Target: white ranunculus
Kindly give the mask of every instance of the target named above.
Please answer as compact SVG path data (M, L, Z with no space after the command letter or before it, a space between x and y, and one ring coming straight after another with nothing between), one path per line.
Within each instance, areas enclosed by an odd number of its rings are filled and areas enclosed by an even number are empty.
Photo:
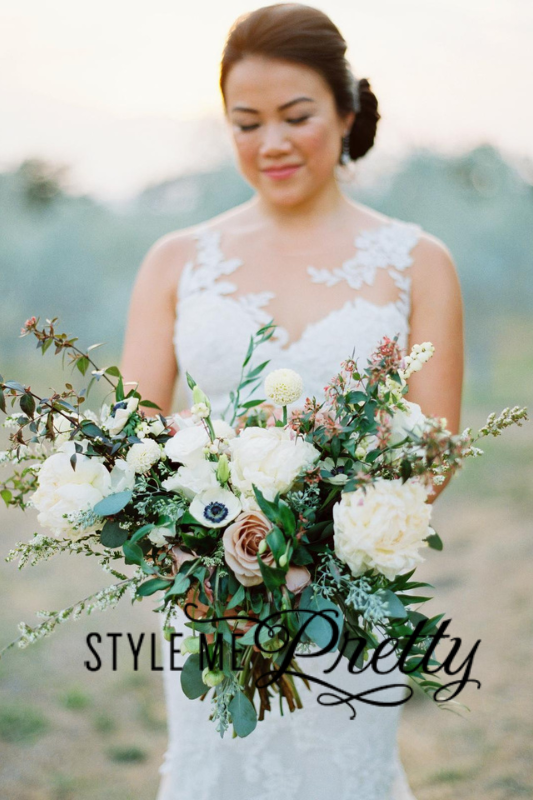
M231 477L233 486L246 495L253 496L253 485L257 486L268 500L273 500L277 492L284 494L290 489L299 473L313 466L320 455L319 451L310 443L299 437L293 439L293 433L288 429L277 427L262 428L251 426L244 429L239 436L230 442L231 464Z
M405 439L409 433L413 433L419 437L423 432L426 421L426 417L418 404L403 400L403 404L407 407L407 411L396 410L392 418L391 429L391 433L389 441L389 445L397 444Z
M182 428L166 442L164 448L167 456L172 461L191 466L196 462L204 458L203 450L209 441L209 437L203 424L196 424Z
M216 488L206 489L194 498L189 509L190 513L203 525L207 527L216 528L225 526L231 522L241 512L241 504L239 500L231 491L220 487Z
M174 531L168 528L164 527L154 527L148 535L147 537L151 542L153 544L160 547L168 544L167 537L174 537Z
M204 448L209 445L210 439L204 424L199 423L195 424L186 424L165 443L165 452L170 460L186 465L191 466L204 458ZM229 439L235 436L235 430L222 419L212 420L215 436L220 439Z
M135 469L123 459L117 459L110 474L111 489L111 493L115 493L132 490L134 488L135 480Z
M74 518L82 511L87 511L112 492L111 476L100 458L77 454L76 469L71 468L70 458L74 451L74 442L68 442L61 446L60 451L52 455L42 463L38 475L38 487L31 498L31 503L38 511L38 522L44 527L51 529L55 536L70 536L74 538L96 530L95 526L74 531L70 520L63 515L69 515Z
M139 399L135 397L131 397L125 400L115 403L106 419L102 423L102 427L106 429L112 437L122 431L128 421L129 417L136 411L139 403Z
M264 383L265 393L270 400L280 406L285 406L298 400L303 391L303 379L298 373L291 369L287 368L282 368L272 371L267 375Z
M216 476L217 463L204 460L195 463L190 466L183 465L178 468L177 472L166 479L162 482L162 486L168 491L179 492L187 498L191 500L198 494L204 490L210 488L215 488L219 485Z
M390 580L408 571L424 560L418 550L428 546L424 539L432 533L429 523L432 506L426 503L427 491L423 485L412 479L402 484L401 479L387 480L380 478L371 486L348 493L343 493L333 508L335 552L339 559L348 565L353 575L358 576L370 569L376 570Z
M127 454L126 460L136 473L146 473L156 463L161 459L161 449L159 444L152 439L146 438L140 442L133 444Z
M155 437L159 436L165 430L165 426L163 422L162 422L160 418L156 418L149 423L150 433Z

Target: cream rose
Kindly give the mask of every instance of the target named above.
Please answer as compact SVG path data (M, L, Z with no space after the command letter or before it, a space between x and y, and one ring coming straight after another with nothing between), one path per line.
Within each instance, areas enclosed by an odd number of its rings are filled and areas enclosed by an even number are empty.
M231 457L231 477L233 486L246 495L253 496L253 485L257 486L268 500L273 500L277 492L283 494L289 490L300 472L313 466L320 456L319 452L312 444L294 436L289 429L278 427L263 428L251 426L244 429L239 436L232 440L229 446Z
M358 576L370 569L376 570L390 580L408 571L424 560L418 550L428 546L424 539L432 533L429 523L432 506L426 503L427 491L424 486L412 479L402 484L401 479L393 480L378 479L372 486L349 493L343 493L340 501L333 506L334 532L334 545L337 556L348 565L353 575Z
M259 585L263 580L257 558L259 545L265 539L272 527L268 519L259 511L242 512L225 531L223 535L223 542L225 550L225 560L234 573L239 582L245 586ZM264 563L271 566L274 560L272 553L268 548L261 557Z
M286 585L289 590L295 594L300 594L303 590L311 581L311 575L308 569L304 566L299 566L291 565L288 570L286 577Z

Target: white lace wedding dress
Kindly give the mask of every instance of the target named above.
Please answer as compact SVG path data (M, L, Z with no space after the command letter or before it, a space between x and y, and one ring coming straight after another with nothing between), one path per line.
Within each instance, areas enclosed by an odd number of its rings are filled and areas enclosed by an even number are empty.
M310 693L302 683L299 688L305 709L280 715L277 703L247 739L232 738L230 729L222 740L209 718L210 701L188 700L181 691L179 671L170 671L170 645L161 636L170 742L160 772L163 778L157 800L330 800L414 800L399 759L396 736L402 706L380 707L355 701L356 719L347 705L324 706L317 702L316 695L328 690L312 684ZM400 346L406 347L409 328L411 252L418 240L421 227L392 218L384 224L356 236L354 255L340 267L331 270L308 267L310 281L329 287L344 281L346 303L307 326L300 340L290 343L284 328L256 351L256 363L271 359L268 369L291 367L303 376L306 395L319 398L342 361L354 353L363 366L381 337L399 335ZM179 288L175 343L179 369L189 371L211 400L215 418L225 409L229 391L236 385L250 336L271 319L268 304L274 297L273 292L239 295L238 284L227 280L243 265L239 258L226 259L220 248L220 232L204 225L197 230L197 258L185 265ZM322 672L336 661L334 654L299 659L303 670L353 693L391 684L402 685L373 696L383 702L403 697L405 677L398 670L380 675L369 669L359 675L350 675L345 657L329 675ZM396 291L395 300L379 305L371 290L384 277ZM189 635L185 615L179 610L173 625L185 635ZM384 658L380 663L381 672L392 667L395 659ZM185 660L178 654L174 664L181 666Z

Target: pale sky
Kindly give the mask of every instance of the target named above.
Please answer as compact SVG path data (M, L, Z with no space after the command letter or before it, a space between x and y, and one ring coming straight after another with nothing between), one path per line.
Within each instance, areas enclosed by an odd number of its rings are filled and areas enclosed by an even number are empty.
M110 199L126 197L148 183L169 178L183 170L210 165L231 148L224 128L218 82L218 65L227 31L237 16L264 4L247 0L155 0L92 0L91 4L62 0L0 0L0 104L3 119L0 129L0 169L12 168L23 158L37 156L73 165L73 188ZM369 77L380 102L381 119L377 144L370 157L376 167L409 148L424 145L449 153L489 141L511 155L533 158L533 3L526 0L374 0L324 0L313 4L330 15L349 43L348 55L357 77ZM212 118L215 124L199 143L197 123Z

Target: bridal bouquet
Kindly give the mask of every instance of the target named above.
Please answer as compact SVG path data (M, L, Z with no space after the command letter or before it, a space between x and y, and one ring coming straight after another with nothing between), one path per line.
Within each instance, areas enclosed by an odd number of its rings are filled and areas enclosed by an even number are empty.
M252 367L253 352L275 332L272 322L251 338L239 381L221 418L213 417L209 399L190 375L186 375L194 402L189 412L169 418L142 411L158 407L125 385L117 367L97 368L90 349L84 353L74 339L55 331L55 318L42 328L34 317L23 326L22 335L33 334L43 354L51 347L69 358L73 367L91 379L87 388L77 393L72 384L44 399L18 382L0 379L0 408L6 413L12 448L0 456L9 474L0 484L0 494L8 506L37 509L39 524L50 532L16 545L6 559L33 564L62 552L93 556L118 582L59 612L41 612L45 620L33 628L21 622L18 646L23 647L51 633L64 620L114 605L129 590L132 602L154 594L165 617L165 636L173 640L172 615L177 605L185 611L191 635L181 641L181 653L187 657L180 675L183 691L190 699L212 697L211 717L221 736L232 724L234 736L248 736L270 708L275 697L292 711L302 706L296 678L309 687L308 678L298 665L297 654L318 646L322 652L338 651L359 669L380 643L379 635L395 638L398 652L415 636L405 667L425 692L435 694L443 687L427 667L439 665L434 656L423 659L443 614L429 618L414 608L431 598L412 592L430 585L411 580L426 548L442 549L442 541L430 525L431 505L426 502L433 489L469 457L481 454L476 441L527 419L526 409L517 407L490 416L481 431L451 435L444 419L426 417L417 405L406 400L409 377L434 354L430 342L417 345L403 358L396 341L385 338L364 367L348 357L319 398L309 398L292 410L305 391L300 375L287 368L264 374L268 361ZM82 409L94 380L110 385L111 401L97 413ZM133 577L120 572L122 564L134 567ZM262 383L265 397L256 397Z

